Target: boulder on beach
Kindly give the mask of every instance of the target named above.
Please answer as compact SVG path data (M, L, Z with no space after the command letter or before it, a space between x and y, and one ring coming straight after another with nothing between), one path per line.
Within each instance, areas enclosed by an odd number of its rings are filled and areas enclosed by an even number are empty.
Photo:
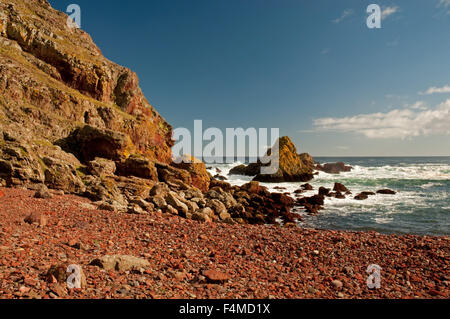
M179 169L186 170L191 175L192 185L196 187L204 192L206 192L209 188L211 177L207 171L205 163L198 159L192 156L184 155L182 159L180 159L175 163L171 165Z
M158 181L158 173L154 163L148 159L142 156L138 155L132 155L125 160L117 163L117 175L122 176L134 176L152 180L154 181Z
M99 157L112 160L120 160L127 157L130 153L134 152L135 148L130 137L124 133L111 130L98 128L88 125L84 125L84 126L75 130L65 139L60 140L59 143L64 149L77 155L78 158L87 161L95 160L96 157Z

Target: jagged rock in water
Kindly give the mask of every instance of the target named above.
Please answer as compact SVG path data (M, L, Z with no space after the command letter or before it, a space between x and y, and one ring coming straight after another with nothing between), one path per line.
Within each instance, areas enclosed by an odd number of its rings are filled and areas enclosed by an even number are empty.
M234 167L229 171L229 175L239 175L250 176L254 176L258 175L261 171L261 166L263 166L259 163L252 163L248 165L242 164Z
M378 189L377 194L394 195L397 193L395 191L388 189L381 189L383 190L379 190Z
M350 166L346 166L345 163L341 162L336 162L338 163L327 163L323 165L319 164L317 164L315 168L316 170L325 172L331 174L338 174L342 172L349 172L354 168Z
M311 164L312 157L305 155L307 154L298 155L295 145L292 142L289 137L282 137L277 141L278 145L278 152L272 154L272 149L268 151L267 156L272 156L273 160L278 160L278 165L279 167L277 172L273 174L259 174L254 179L255 181L266 182L304 182L313 179L313 168Z
M303 182L311 180L313 177L314 163L312 156L306 153L298 154L295 146L292 142L289 137L282 137L276 142L278 145L278 152L272 154L272 150L274 147L268 150L266 156L271 156L273 161L278 162L279 168L274 174L262 174L261 168L269 164L264 164L260 161L246 165L239 165L231 169L229 173L231 175L236 175L255 176L254 181L275 183L276 182Z

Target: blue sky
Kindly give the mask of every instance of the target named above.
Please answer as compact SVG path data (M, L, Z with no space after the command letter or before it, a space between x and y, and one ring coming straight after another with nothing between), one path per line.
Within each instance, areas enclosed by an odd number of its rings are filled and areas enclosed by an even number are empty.
M300 152L308 152L316 156L379 156L450 155L450 0L400 0L396 1L328 0L313 1L289 0L206 0L122 1L50 0L54 8L64 11L70 3L80 4L82 11L82 28L91 35L106 57L137 72L144 92L154 106L173 126L191 128L195 119L202 119L204 127L280 128L281 134L291 136ZM381 29L368 29L366 7L372 3L378 3L384 12Z

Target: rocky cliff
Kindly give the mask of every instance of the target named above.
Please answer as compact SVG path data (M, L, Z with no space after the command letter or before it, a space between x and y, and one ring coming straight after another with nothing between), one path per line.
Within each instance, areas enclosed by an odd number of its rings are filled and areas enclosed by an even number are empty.
M133 72L106 59L87 33L77 28L70 28L67 24L67 15L52 8L46 0L1 0L0 6L0 120L2 131L21 140L26 140L26 144L50 145L66 138L75 130L86 125L96 128L125 133L131 140L131 152L141 154L147 158L168 164L171 160L172 128L155 110L142 93L137 75Z

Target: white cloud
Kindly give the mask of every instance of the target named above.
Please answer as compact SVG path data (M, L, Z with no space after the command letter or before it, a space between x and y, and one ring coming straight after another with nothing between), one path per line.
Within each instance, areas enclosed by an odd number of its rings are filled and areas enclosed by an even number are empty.
M424 110L428 109L424 101L418 101L412 104L406 104L405 107L408 108L415 110Z
M330 51L330 49L328 48L326 48L322 50L321 53L323 55L325 55L329 53Z
M446 15L450 15L450 10L448 10L450 6L450 0L439 0L438 5L437 3L437 8L441 9L441 13Z
M424 104L420 103L411 108L401 109L396 109L386 113L381 113L363 114L350 117L336 118L322 118L314 120L314 124L316 131L323 132L337 132L361 134L369 138L397 138L404 139L412 137L434 135L450 135L450 98L433 109L424 109Z
M347 18L353 15L354 13L355 12L351 9L348 9L344 10L340 17L332 21L335 23L339 23L346 19Z
M446 7L444 8L450 7L450 0L439 0L438 8L439 7Z
M398 6L386 6L388 7L383 7L381 14L382 19L385 19L394 14L400 11Z
M408 98L408 95L391 94L388 94L384 96L386 97L384 98L391 99L404 100Z
M429 95L439 93L450 93L450 86L448 85L446 85L442 87L432 87L428 88L425 92L419 92L420 95Z

